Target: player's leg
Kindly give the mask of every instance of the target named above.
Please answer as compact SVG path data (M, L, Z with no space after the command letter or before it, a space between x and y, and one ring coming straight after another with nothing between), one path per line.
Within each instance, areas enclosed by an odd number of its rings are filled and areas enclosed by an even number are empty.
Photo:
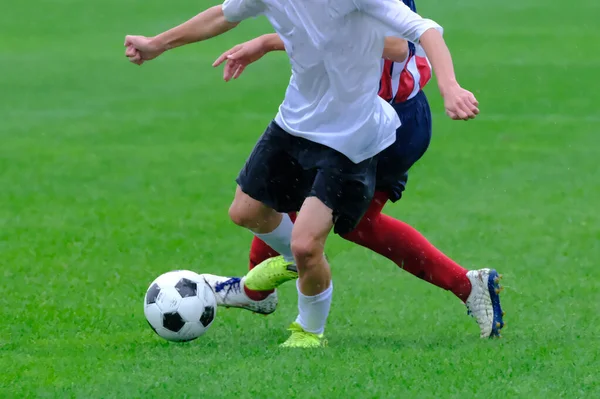
M252 240L250 249L248 270L251 270L258 265L267 259L279 256L279 253L274 250L260 239L258 237L254 236ZM274 289L258 291L250 289L244 285L244 290L246 294L250 299L259 301L264 299L274 291Z
M471 284L467 276L467 271L435 247L420 233L414 228L406 223L381 213L383 206L387 201L389 196L388 192L378 191L375 196L371 206L356 228L348 234L343 236L345 239L367 248L391 260L401 268L419 278L445 290L449 290L465 303L471 291Z
M298 286L301 292L306 295L316 295L326 290L330 286L331 276L328 264L324 255L325 242L333 226L333 219L332 210L316 197L308 197L302 207L302 212L296 222L292 234L292 249L299 275L299 282Z
M497 335L503 326L502 312L498 295L500 287L497 274L494 270L484 269L469 271L463 268L430 243L425 237L410 225L386 215L380 213L380 209L375 208L368 211L355 230L343 237L386 257L394 262L401 268L421 279L441 288L452 292L467 304L470 313L476 320L480 328L481 337L485 338ZM381 200L385 199L387 194L379 192L375 195Z
M293 224L288 214L278 212L261 202L256 200L249 195L238 185L235 197L229 209L229 215L232 221L239 226L247 228L254 233L255 237L259 238L279 253L288 261L293 262L293 257L290 240Z
M390 197L395 203L401 196L406 184L406 171L426 152L431 136L431 120L429 107L425 95L421 93L410 102L395 106L404 124L397 132L397 141L382 153L379 159L377 182L380 191L375 196L368 210L357 227L344 238L370 249L395 262L399 267L420 278L443 289L451 291L469 307L469 311L476 319L480 327L482 337L497 335L503 326L502 312L497 291L499 288L496 271L487 269L468 271L455 262L430 243L424 236L411 226L381 213L384 206ZM291 275L284 279L275 280L270 276L278 274L273 268L265 274L264 263L259 268L249 273L248 283L262 289L274 288L283 282L295 278Z
M342 237L348 240L371 250L395 262L398 266L419 278L445 290L449 290L465 303L471 291L471 283L467 275L468 270L463 268L431 244L426 238L410 225L388 216L381 214L382 209L387 201L389 194L381 191L376 193L369 208L355 229ZM278 255L259 239L255 238L252 245L251 256L251 270L264 260ZM265 279L266 285L260 288L279 286L283 281L276 281L270 276ZM257 297L272 292L272 290L254 291L246 288L247 292L251 292ZM259 272L264 276L265 272L262 264ZM298 275L290 275L288 280L295 279Z
M291 336L281 345L285 347L295 347L306 348L324 346L326 342L323 335L331 304L333 289L329 265L324 255L324 248L326 239L333 226L332 210L316 197L308 197L303 205L295 224L292 236L292 248L298 270L299 277L297 281L298 301L298 315L294 323L290 326Z
M293 231L292 247L299 275L297 282L298 293L299 315L291 329L292 333L290 337L282 346L291 347L311 347L323 345L323 333L330 307L333 288L329 266L324 254L325 242L332 227L337 234L346 234L356 226L368 207L374 194L377 159L369 159L356 164L343 155L327 147L312 143L305 146L304 157L301 161L306 169L316 167L317 171L310 194L299 213ZM299 144L297 148L304 149Z
M252 239L249 255L249 262L248 269L251 270L259 264L266 260L270 258L275 257L281 254L274 249L273 249L257 236L254 236L253 241ZM297 212L289 212L288 215L292 222L295 222L297 216Z
M440 288L451 291L464 302L471 291L471 284L466 275L468 271L457 264L432 245L427 239L411 226L381 213L384 204L389 200L395 202L400 199L407 183L409 169L422 158L429 146L432 134L432 122L429 104L424 93L420 92L414 97L406 102L395 104L394 107L403 124L396 132L396 142L382 153L379 160L377 179L377 204L368 211L369 217L365 217L353 232L344 238L373 250L393 261L401 268L416 276Z
M249 261L248 270L251 270L258 265L270 258L278 257L280 254L259 238L254 235L251 245L249 255ZM259 301L264 299L274 291L274 289L265 290L259 291L250 289L244 285L244 289L246 294L250 299ZM293 223L297 215L295 211L288 214ZM294 275L294 280L298 276Z
M268 259L274 257L281 255L265 243L258 237L254 236L252 240L249 255L249 261L248 270L251 270L259 264Z
M381 213L383 205L389 198L394 202L400 199L407 183L407 172L422 156L428 148L431 136L431 118L430 109L425 94L421 93L407 102L394 105L403 124L398 130L396 142L382 153L379 158L377 181L378 193L371 207L356 229L344 237L382 255L395 262L399 267L420 278L438 287L452 292L465 303L479 324L482 337L496 336L503 326L502 313L497 292L499 288L496 271L487 269L469 271L459 265L435 247L420 233L408 224Z
M290 263L294 260L291 248L291 237L293 224L287 212L297 210L301 204L301 199L307 195L310 188L309 183L305 192L299 193L295 183L304 179L302 169L289 158L286 148L289 144L288 135L272 122L260 138L237 179L238 185L235 196L229 211L229 215L233 222L252 231L259 238L283 255L282 263ZM265 298L254 300L245 293L243 278L227 277L205 274L204 278L214 290L219 306L239 307L265 314L275 311L277 302L276 292L269 293ZM301 198L295 203L291 204L288 198ZM290 184L290 179L294 184Z

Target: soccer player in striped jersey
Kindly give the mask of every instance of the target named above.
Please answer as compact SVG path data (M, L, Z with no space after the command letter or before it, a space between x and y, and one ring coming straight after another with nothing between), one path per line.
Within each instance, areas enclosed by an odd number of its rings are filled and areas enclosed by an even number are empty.
M405 188L410 167L421 158L428 148L431 137L431 114L429 105L423 89L432 76L431 66L421 46L400 39L388 37L381 64L382 73L379 87L379 96L391 104L397 112L402 124L397 130L395 143L381 153L378 159L376 192L370 207L354 230L342 237L370 249L386 257L408 272L440 288L450 291L465 303L469 314L475 318L480 328L480 337L485 338L499 336L504 323L499 294L501 288L498 281L500 277L494 269L466 270L435 247L420 233L409 225L382 213L383 206L389 201L395 202L400 199ZM286 261L258 237L254 237L250 253L250 273L244 278L231 278L205 274L207 280L213 287L221 306L245 308L260 313L268 314L275 310L277 302L275 288L286 281L296 279L298 275L292 263ZM236 46L217 59L215 66L225 62L224 79L228 81L239 77L247 65L257 60L269 51L284 51L284 44L276 34L268 34ZM404 0L405 4L416 12L414 0ZM290 214L291 221L295 218L295 214Z

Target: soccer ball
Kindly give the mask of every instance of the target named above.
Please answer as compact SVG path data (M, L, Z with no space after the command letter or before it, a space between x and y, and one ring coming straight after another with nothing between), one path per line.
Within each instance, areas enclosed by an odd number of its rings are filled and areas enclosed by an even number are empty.
M144 311L146 319L153 330L161 337L169 341L184 342L193 340L204 334L215 318L217 306L215 296L212 290L200 275L191 271L179 270L166 273L160 276L151 283L146 293L144 303Z

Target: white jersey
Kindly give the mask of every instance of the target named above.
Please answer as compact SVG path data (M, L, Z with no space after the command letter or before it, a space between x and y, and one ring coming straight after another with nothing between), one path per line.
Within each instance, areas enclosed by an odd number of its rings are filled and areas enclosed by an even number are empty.
M392 29L396 35L418 44L420 36L429 28L441 29L435 22L422 18L397 0L227 0L223 3L223 11L226 19L231 22L238 22L248 18L264 14L283 41L292 66L292 74L285 96L275 120L288 133L332 148L342 153L354 162L358 163L379 153L395 141L395 131L401 124L392 106L379 97L377 89L381 75L380 61L384 45L384 37Z

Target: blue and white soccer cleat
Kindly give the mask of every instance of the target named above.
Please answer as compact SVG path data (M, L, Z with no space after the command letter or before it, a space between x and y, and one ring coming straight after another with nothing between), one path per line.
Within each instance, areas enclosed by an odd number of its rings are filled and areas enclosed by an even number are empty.
M216 298L218 306L238 308L249 310L255 313L266 315L273 313L276 309L278 302L277 292L275 291L266 298L260 301L253 300L248 297L244 290L244 278L230 277L226 277L209 274L202 274L201 276L212 289Z
M468 271L467 275L473 288L466 302L468 310L468 314L475 318L480 328L481 333L479 337L484 338L500 337L500 332L504 325L503 317L504 313L501 307L499 294L503 290L499 283L502 276L497 273L495 269L484 269Z

